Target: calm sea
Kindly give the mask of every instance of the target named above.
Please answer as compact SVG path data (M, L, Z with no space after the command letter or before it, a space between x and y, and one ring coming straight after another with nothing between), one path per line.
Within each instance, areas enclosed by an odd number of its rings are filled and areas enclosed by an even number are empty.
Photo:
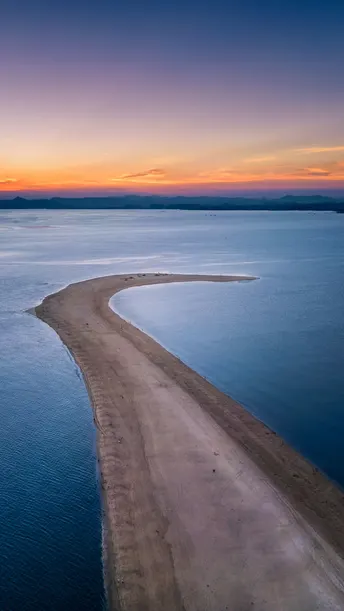
M257 275L261 279L250 283L223 285L198 284L148 287L127 290L111 300L114 307L225 392L233 396L331 476L344 486L344 380L342 373L344 350L344 216L330 213L277 213L229 212L212 214L201 212L47 212L0 212L0 336L1 340L0 385L1 392L0 415L0 611L102 610L104 606L101 555L101 510L96 461L95 434L90 404L78 369L53 331L24 311L69 282L106 274L141 271L155 271L245 274Z

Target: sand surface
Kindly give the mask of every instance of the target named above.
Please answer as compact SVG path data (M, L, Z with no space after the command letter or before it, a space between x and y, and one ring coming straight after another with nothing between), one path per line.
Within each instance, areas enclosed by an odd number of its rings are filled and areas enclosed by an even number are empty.
M126 287L149 284L205 280L220 282L244 279L231 277L142 274L95 278L72 285L47 298L36 309L36 315L51 326L69 348L82 371L94 409L94 417L98 432L98 448L106 526L105 539L106 576L110 608L123 611L226 611L283 611L344 610L344 498L342 492L272 432L234 401L219 391L150 338L114 313L107 304L111 296Z

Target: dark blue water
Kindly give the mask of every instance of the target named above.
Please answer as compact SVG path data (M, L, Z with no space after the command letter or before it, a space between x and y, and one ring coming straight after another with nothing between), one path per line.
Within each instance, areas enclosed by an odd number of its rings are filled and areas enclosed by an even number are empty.
M99 496L95 465L96 449L92 418L87 395L77 369L50 329L26 314L5 312L1 317L0 331L2 351L0 383L1 387L0 470L0 607L1 611L44 609L62 610L67 609L98 610L102 608L103 592L101 558L101 521Z
M101 553L101 507L97 476L95 437L91 408L80 374L57 337L46 325L23 312L52 292L73 281L113 273L148 271L255 274L262 280L244 285L191 285L142 288L121 293L115 299L118 308L225 391L234 396L339 481L344 482L341 442L344 433L342 365L343 357L343 314L344 216L329 214L277 213L223 213L210 217L204 212L38 212L0 213L0 395L0 611L102 610L104 605Z

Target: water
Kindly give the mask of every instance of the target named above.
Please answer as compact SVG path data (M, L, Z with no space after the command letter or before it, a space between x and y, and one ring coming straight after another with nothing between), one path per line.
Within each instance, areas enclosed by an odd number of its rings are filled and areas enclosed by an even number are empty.
M96 464L95 433L90 405L79 371L51 329L23 311L39 302L43 297L69 283L90 277L114 273L150 271L251 274L260 276L259 282L225 285L196 284L147 287L125 291L114 297L115 307L227 393L233 395L343 485L344 481L343 419L344 389L341 373L343 357L343 314L344 216L334 214L226 212L211 216L203 212L102 212L0 212L0 334L2 350L0 356L1 421L0 436L0 611L75 610L100 611L104 605L101 557L101 509Z
M344 380L342 370L344 358L344 219L327 215L252 215L247 213L216 226L216 255L224 260L214 266L212 260L206 263L207 252L204 248L202 271L253 273L261 277L257 281L234 285L199 283L133 288L116 295L111 302L115 310L155 338L168 349L226 393L232 396L335 480L344 486Z

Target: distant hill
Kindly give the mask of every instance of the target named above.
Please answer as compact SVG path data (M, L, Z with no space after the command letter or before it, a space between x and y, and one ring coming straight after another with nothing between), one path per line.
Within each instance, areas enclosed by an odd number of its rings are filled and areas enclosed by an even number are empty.
M344 213L344 197L338 198L319 195L309 196L301 196L287 195L276 199L241 197L183 196L161 196L125 195L123 196L72 198L68 197L64 198L57 197L42 199L30 199L19 197L12 199L0 199L0 209L23 210L23 209L76 210L97 209L101 210L122 209L165 209L222 211L227 210L260 210L283 211L289 210L312 211L332 211L340 213Z

